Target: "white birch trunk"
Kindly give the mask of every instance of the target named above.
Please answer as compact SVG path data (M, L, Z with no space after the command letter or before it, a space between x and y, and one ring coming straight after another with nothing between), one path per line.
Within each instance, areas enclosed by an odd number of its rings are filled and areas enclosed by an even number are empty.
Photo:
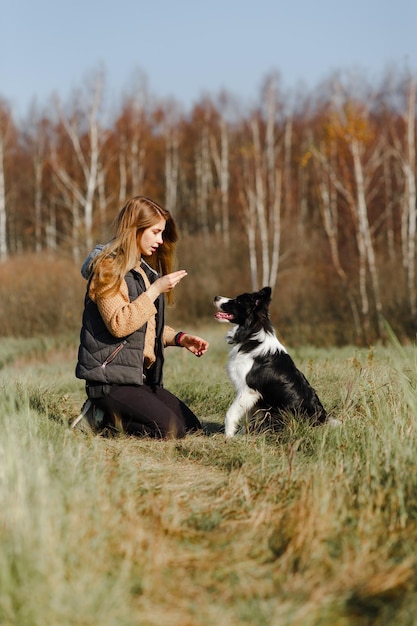
M133 139L129 161L134 196L142 194L145 167L146 147L141 143L139 135L137 133Z
M271 266L268 284L273 290L277 284L280 255L281 229L281 216L282 178L281 173L277 168L275 176L276 176L274 186L274 196L272 210L272 245Z
M291 176L291 166L292 144L292 130L293 126L291 118L287 120L285 125L284 144L284 161L285 183L285 206L284 210L287 215L291 212L292 208L292 199ZM303 215L303 211L301 211L301 215Z
M126 199L127 195L127 174L126 151L126 147L127 143L125 139L122 139L120 146L119 159L119 198L118 196L120 206L125 204Z
M171 213L175 213L177 202L178 189L179 171L179 139L178 132L173 128L166 131L165 146L165 187L166 191L165 200L165 206Z
M39 253L42 249L42 176L43 167L40 158L35 157L34 167L35 183L34 211L35 231L35 251Z
M230 230L229 207L229 180L230 176L229 171L229 140L226 122L222 116L221 123L221 149L220 172L221 207L222 215L222 229L224 242L227 247L230 243Z
M267 90L267 116L266 125L265 148L267 173L268 189L270 201L274 196L275 187L276 181L276 163L275 140L275 129L276 107L276 94L275 81L272 79L269 83Z
M384 334L381 318L382 312L382 305L376 261L374 248L372 240L369 222L365 191L365 186L363 170L360 154L360 149L358 139L353 139L350 146L353 158L357 193L358 241L362 255L364 255L368 265L377 315L377 321L379 336ZM364 261L361 257L361 292L366 290L366 275L366 269L364 266ZM366 297L366 312L369 315L369 304Z
M225 119L221 116L220 123L220 152L217 146L216 139L212 134L210 144L213 163L216 169L217 177L219 181L220 189L221 221L221 228L224 244L229 247L230 239L229 197L229 181L230 177L229 168L229 140L227 126Z
M0 136L0 262L4 262L7 258L8 254L7 241L7 228L6 205L5 177L4 172L4 141L2 136Z
M407 225L406 265L407 271L407 280L410 310L411 315L415 317L417 313L416 280L416 223L417 219L416 202L416 175L415 166L416 162L415 149L415 108L416 102L415 85L412 79L410 83L409 101L407 121L407 160L404 166L406 185L406 206L408 218Z
M244 212L244 225L246 232L248 241L249 263L252 291L256 291L259 289L258 276L258 266L256 244L256 223L257 219L256 204L256 200L254 192L250 187L246 185L245 190L240 192L241 203L245 207Z
M81 222L79 212L79 207L74 197L71 200L71 212L73 217L72 221L73 227L73 242L72 253L75 264L80 262L80 250L79 239L77 235L80 229L80 224ZM89 247L92 249L92 246Z
M204 235L207 236L209 232L208 207L208 197L211 184L210 152L209 145L209 135L207 126L204 125L199 146L198 152L196 155L196 174L197 202L198 212L200 224Z
M387 239L387 244L388 254L390 261L394 262L396 257L395 246L395 229L394 224L393 201L392 180L390 172L390 164L388 156L384 155L383 163L385 196L386 212L387 217L386 219L387 227L386 231Z
M257 217L261 246L262 272L262 286L268 285L270 274L269 243L268 238L268 229L265 206L265 191L263 179L262 157L259 132L259 125L256 120L252 120L251 125L254 150L255 174L255 184L256 206Z
M90 118L90 160L89 167L84 170L87 182L87 186L84 211L84 215L86 235L86 245L88 250L93 248L92 232L93 222L93 204L95 191L97 186L98 176L99 150L98 128L97 115L99 103L99 95L97 92Z
M101 241L104 241L106 236L106 211L107 207L108 199L106 195L105 176L105 172L103 167L99 167L97 180L98 198L98 204L99 216L101 235Z
M267 91L267 103L266 152L268 189L268 200L267 207L269 232L268 241L269 273L265 285L269 285L273 290L277 282L280 254L281 226L282 173L277 167L276 148L276 140L275 133L277 101L276 85L276 81L272 78ZM286 123L286 131L290 124ZM287 138L287 131L285 135Z
M49 253L54 253L57 248L57 237L56 214L55 205L51 204L45 230L46 243L46 247Z

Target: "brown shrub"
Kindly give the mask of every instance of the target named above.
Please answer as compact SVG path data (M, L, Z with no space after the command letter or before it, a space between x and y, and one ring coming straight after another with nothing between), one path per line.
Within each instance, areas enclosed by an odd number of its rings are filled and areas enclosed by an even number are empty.
M53 335L79 332L84 294L86 284L78 268L71 259L41 254L15 256L0 265L0 336L29 337L39 335Z
M73 333L78 337L80 327L86 283L80 273L80 266L64 255L54 257L44 254L14 256L0 266L0 336L24 337ZM323 346L344 345L358 342L346 293L324 253L319 255L313 241L311 246L291 255L284 256L281 262L277 284L273 290L271 306L271 318L280 338L290 346L310 344ZM247 243L243 234L229 247L225 247L220 235L211 235L209 239L199 235L184 235L179 244L177 267L186 269L189 273L176 290L176 306L167 309L167 323L177 328L198 327L213 323L214 308L212 303L215 295L234 296L245 291L252 291L249 270ZM405 295L406 289L399 269L392 264L382 268L383 311L385 318L402 341L415 337L416 320L411 318ZM377 340L375 319L371 319L373 341ZM356 304L360 310L360 298L356 293Z

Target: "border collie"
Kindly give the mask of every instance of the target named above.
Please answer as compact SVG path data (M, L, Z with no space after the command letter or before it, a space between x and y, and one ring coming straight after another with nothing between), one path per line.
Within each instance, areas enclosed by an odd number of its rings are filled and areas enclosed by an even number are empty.
M271 287L265 287L257 292L240 294L235 299L219 296L214 297L214 304L218 310L214 317L220 322L227 322L234 325L226 336L228 343L232 344L228 365L228 373L236 391L236 398L228 410L225 419L225 434L228 439L235 434L240 420L245 416L252 416L255 409L261 408L268 411L273 415L291 413L308 418L312 424L324 423L327 419L327 414L316 393L305 377L297 368L294 362L278 339L269 317L269 306L271 299Z

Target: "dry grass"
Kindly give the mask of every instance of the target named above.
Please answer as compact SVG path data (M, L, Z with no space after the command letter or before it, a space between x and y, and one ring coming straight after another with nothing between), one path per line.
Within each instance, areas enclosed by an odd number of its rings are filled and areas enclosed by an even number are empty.
M417 418L416 351L411 347L404 351L397 346L364 351L353 348L325 351L305 348L294 356L335 416L343 420L341 428L311 428L290 419L283 432L243 436L226 443L220 430L224 413L233 395L224 371L228 350L222 339L223 327L209 331L211 351L201 360L173 349L167 359L166 386L185 398L204 421L207 433L167 442L128 438L105 439L69 432L67 425L83 398L82 384L74 380L69 343L61 344L62 363L56 356L57 344L15 341L0 344L1 377L0 500L0 625L29 625L214 626L287 626L414 625L417 606L417 475L415 471Z

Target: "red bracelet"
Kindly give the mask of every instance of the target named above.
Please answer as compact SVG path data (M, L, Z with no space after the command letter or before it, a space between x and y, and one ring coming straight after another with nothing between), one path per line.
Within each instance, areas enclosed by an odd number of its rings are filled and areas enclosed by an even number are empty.
M182 347L184 346L181 346L180 342L182 338L186 333L181 331L177 333L174 340L176 346Z

